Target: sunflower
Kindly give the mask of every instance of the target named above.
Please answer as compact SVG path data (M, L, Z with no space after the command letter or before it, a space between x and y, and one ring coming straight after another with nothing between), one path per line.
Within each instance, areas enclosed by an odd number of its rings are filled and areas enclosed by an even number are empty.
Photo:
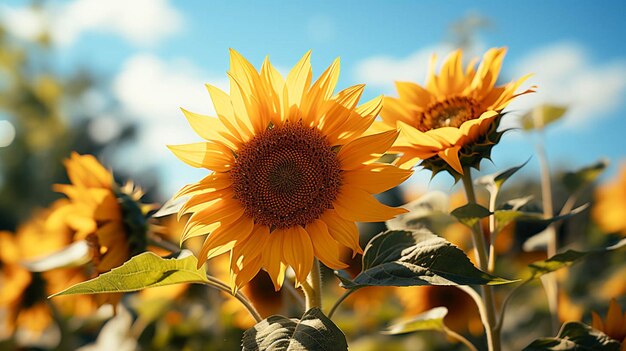
M401 153L400 164L407 164L411 161L421 159L421 165L435 173L445 169L456 177L463 174L463 168L471 166L477 168L482 158L488 158L492 148L499 140L503 132L497 131L501 116L500 112L517 96L533 91L532 88L516 95L515 92L528 76L503 86L495 86L506 50L501 48L486 51L481 64L475 69L476 60L469 64L464 73L462 65L462 50L456 50L444 62L439 75L435 74L436 55L432 59L427 81L425 87L409 82L396 82L399 98L385 97L384 106L381 112L382 122L376 124L374 130L401 129L401 134L392 150Z
M347 267L339 258L340 247L349 247L354 253L361 252L356 221L369 222L383 221L406 211L381 204L371 195L395 187L409 176L411 172L373 162L391 146L397 136L396 130L366 136L362 135L373 122L382 106L381 97L356 107L364 89L363 85L352 86L332 96L340 72L338 59L311 85L310 53L305 54L284 79L266 58L259 72L236 51L231 50L229 78L231 87L229 95L215 87L207 84L218 118L207 117L183 110L193 129L207 141L169 147L176 156L191 166L212 171L204 179L181 189L176 196L190 196L178 215L193 213L184 230L183 239L208 234L199 255L199 266L208 259L230 251L232 282L234 289L243 286L263 268L268 272L277 291L283 285L285 269L289 266L295 271L296 284L303 282L311 270L315 257L330 268L339 269Z
M626 235L626 221L623 214L626 213L626 163L621 165L619 173L615 179L608 183L603 185L597 189L595 196L596 203L593 208L592 213L593 217L602 230L608 233L619 233L623 236Z
M605 334L621 343L621 351L626 351L626 311L622 315L621 307L614 298L612 299L609 306L606 317L604 321L602 319L596 312L592 312L592 327L605 333Z
M54 292L45 273L31 273L21 265L22 261L37 258L54 252L69 243L69 237L62 235L50 235L44 229L43 222L50 211L38 211L31 220L21 225L15 234L8 232L0 232L0 309L7 311L5 323L11 333L17 328L22 328L37 335L53 324L52 311L47 303L47 296Z
M146 235L148 226L146 213L151 209L150 205L144 205L139 202L142 192L129 183L121 188L114 182L112 174L108 171L91 155L80 155L74 152L65 163L71 184L56 184L53 188L69 197L56 207L46 221L46 227L51 232L69 232L73 241L85 240L91 248L91 264L85 267L88 271L85 276L89 279L121 265L133 255L145 250L147 243ZM98 297L101 303L109 302L115 305L120 294L104 294Z

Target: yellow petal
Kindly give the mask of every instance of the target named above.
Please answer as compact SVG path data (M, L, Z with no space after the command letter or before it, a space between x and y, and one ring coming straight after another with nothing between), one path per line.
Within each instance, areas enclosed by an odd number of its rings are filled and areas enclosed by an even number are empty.
M621 330L623 326L623 320L620 307L616 300L617 299L611 299L607 313L605 321L605 327L604 331L606 335L613 336L620 335Z
M363 253L359 243L359 230L354 222L342 218L333 210L327 210L320 218L327 226L330 235L339 243L349 248L353 251L353 258L356 253Z
M122 214L121 209L116 197L113 193L109 193L101 202L97 207L94 213L94 218L98 221L113 221L122 219Z
M285 83L281 75L271 64L267 56L262 66L261 71L262 82L268 100L267 107L270 120L274 125L280 125L284 121L283 116L283 108L285 104L283 100L284 95L283 95Z
M402 82L396 81L395 83L400 99L401 100L410 102L416 105L424 108L428 106L434 99L434 98L430 92L422 87L414 83L408 82Z
M288 91L288 106L291 107L295 105L300 106L304 92L309 88L312 77L312 72L310 62L310 57L311 51L308 51L299 61L288 74L286 80L286 88Z
M333 203L336 212L343 218L350 221L369 222L383 222L407 211L402 208L396 208L387 206L382 204L371 195L365 191L355 187L343 185L336 199Z
M412 171L398 168L394 166L382 164L372 164L370 165L365 165L359 168L343 172L343 183L349 186L355 186L368 192L369 193L374 194L382 192L392 188L398 185L408 178L412 173Z
M193 167L200 168L205 168L219 172L225 172L231 169L235 161L231 150L225 146L220 144L207 142L200 142L202 143L197 143L177 145L169 145L167 146L179 159Z
M236 138L242 142L249 140L251 133L249 129L244 126L240 128L240 122L237 121L233 104L229 95L220 89L207 83L206 87L210 95L219 120L220 120L226 129Z
M339 247L336 241L329 233L328 227L324 221L318 219L313 222L306 225L305 229L311 240L315 256L318 257L323 264L332 269L344 269L349 266L339 259L340 255Z
M233 193L232 188L226 188L216 191L210 192L206 192L198 194L191 196L179 210L179 218L183 215L189 213L194 213L206 207L208 203L219 198L231 198L234 196Z
M339 77L340 67L340 61L338 57L333 62L312 85L308 92L303 98L303 102L301 108L303 116L309 123L305 122L307 124L311 126L316 125L322 115L321 107L331 98Z
M202 209L196 212L190 217L186 227L196 222L199 222L203 224L209 224L217 222L228 223L231 221L233 216L239 216L244 213L244 209L238 201L230 198L221 198L209 203ZM185 232L186 228L182 231Z
M340 132L339 127L345 124L349 119L357 104L363 92L365 85L361 84L350 87L339 92L327 105L327 109L324 113L320 121L320 129L327 135L335 135Z
M187 185L180 189L173 197L176 198L186 195L193 195L201 193L214 191L218 190L223 189L232 185L232 181L229 173L212 173L204 178L199 182Z
M382 108L384 98L382 95L355 108L346 122L341 126L331 135L326 135L331 145L340 144L346 144L363 135L369 130L372 132L367 135L394 129L386 125L386 128L375 131L376 127L373 126L376 117Z
M224 143L228 147L234 150L237 150L241 142L238 138L232 135L225 127L218 118L200 115L181 108L182 111L193 130L200 136L206 140Z
M254 224L252 220L245 216L243 216L237 221L230 224L221 226L208 235L198 255L198 267L201 267L205 261L231 250L238 243L246 239L252 231Z
M337 156L340 161L342 169L347 170L356 168L360 166L365 162L370 161L376 158L376 154L378 155L382 154L388 150L396 139L398 135L398 131L392 130L384 133L365 136L357 139L343 146L338 152Z
M286 267L282 261L284 236L285 235L284 230L276 229L270 235L269 240L265 249L263 252L263 264L273 282L276 291L280 290L284 281L284 278Z
M287 265L292 267L296 276L296 286L305 281L312 268L314 258L313 247L309 235L300 225L285 229L283 237L283 255L284 261Z
M603 331L604 329L604 327L603 322L601 318L596 312L592 311L592 327L595 329Z
M438 153L439 158L440 157L447 163L456 171L463 176L463 168L459 159L459 154L460 146L455 146L443 150Z

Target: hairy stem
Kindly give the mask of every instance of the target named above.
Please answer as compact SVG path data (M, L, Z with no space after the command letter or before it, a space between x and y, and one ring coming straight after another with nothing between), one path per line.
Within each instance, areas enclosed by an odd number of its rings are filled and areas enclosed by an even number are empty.
M494 329L495 323L495 305L493 293L493 288L490 286L481 286L481 295L486 313L487 321L483 321L487 337L488 347L489 351L500 351L501 347L500 342L500 335L499 330ZM484 271L488 271L488 260L484 236L482 230L480 220L474 226L472 233L472 237L476 256L479 263L479 268ZM476 203L476 199L471 174L471 169L465 166L462 180L467 197L468 203Z
M305 307L306 311L307 311L314 307L322 308L321 299L321 276L319 260L315 259L311 272L310 272L306 282L302 282L302 288L305 295Z

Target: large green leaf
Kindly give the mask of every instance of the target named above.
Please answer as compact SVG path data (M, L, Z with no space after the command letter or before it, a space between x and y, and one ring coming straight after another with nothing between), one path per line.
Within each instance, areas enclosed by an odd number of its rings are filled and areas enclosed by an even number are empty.
M344 335L338 327L317 308L312 308L303 315L302 319L290 319L279 315L272 316L258 323L253 327L245 331L242 340L242 351L331 351L337 351L348 350L347 342Z
M132 258L121 266L90 280L75 285L53 295L51 297L62 295L126 292L138 291L146 288L183 283L207 283L207 278L204 268L196 269L197 259L192 255L182 258L165 259L151 252L145 252Z
M448 312L447 307L436 307L420 314L416 316L398 321L393 324L387 329L382 331L383 334L393 335L409 333L417 331L424 331L428 330L441 331L445 331L444 318Z
M455 209L450 213L455 217L462 223L470 227L476 224L481 219L487 217L492 214L488 209L482 206L475 203L470 203Z
M568 250L562 253L557 254L545 260L538 261L534 262L529 265L530 273L530 279L536 278L540 276L574 264L575 262L584 257L591 254L596 254L603 253L619 249L626 246L626 237L615 244L608 247L590 251L582 251Z
M570 322L563 325L560 332L556 337L546 338L541 338L534 341L522 351L545 351L558 350L563 351L567 350L576 351L620 351L620 343L612 339L605 334L599 331L579 322Z
M491 275L480 270L474 266L464 252L449 242L426 229L422 228L414 230L395 230L383 232L375 237L368 243L363 256L362 271L351 281L343 278L341 284L346 288L352 289L367 286L405 286L428 285L493 285L510 283L511 281Z
M582 168L576 171L572 172L567 172L562 176L562 181L567 190L571 193L573 193L592 182L605 170L608 165L608 160L601 160L593 164Z
M522 127L524 130L543 129L545 126L558 120L564 115L568 108L561 106L547 104L536 107L521 118L522 123Z

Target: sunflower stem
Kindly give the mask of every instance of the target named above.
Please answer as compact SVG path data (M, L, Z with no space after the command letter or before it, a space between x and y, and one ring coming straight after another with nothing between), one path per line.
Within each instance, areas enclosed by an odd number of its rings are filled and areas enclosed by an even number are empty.
M205 284L212 287L225 292L230 295L235 297L248 311L257 323L263 320L260 314L253 305L247 297L239 291L237 291L233 294L231 287L229 285L214 277L207 274L207 280Z
M450 337L459 341L465 345L466 347L472 351L478 351L476 347L467 339L461 335L452 330L448 328L444 325L443 328L444 333Z
M481 295L485 309L487 320L482 320L487 336L488 349L491 351L500 351L501 347L500 342L500 331L494 328L496 323L495 310L495 305L492 287L483 285L481 288ZM480 220L472 227L472 236L475 254L479 264L479 268L484 271L488 270L489 260L482 228ZM464 172L462 179L467 198L468 203L477 204L471 173L470 167L464 167Z
M549 218L554 215L552 191L550 176L550 171L545 148L543 130L539 131L539 139L536 145L537 154L540 162L541 176L541 185L543 212L544 218ZM552 329L555 334L560 328L558 313L558 283L556 273L551 273L541 277L548 300L548 304L552 319ZM548 235L547 250L547 258L551 257L556 254L558 247L556 228L552 222L546 229Z
M359 289L360 288L354 288L346 291L334 304L329 311L327 315L329 319L332 318L332 317L339 306L346 298Z
M302 288L305 295L305 307L306 311L307 311L314 307L322 308L321 299L321 278L320 265L318 260L314 259L313 266L309 275L306 282L302 282Z

